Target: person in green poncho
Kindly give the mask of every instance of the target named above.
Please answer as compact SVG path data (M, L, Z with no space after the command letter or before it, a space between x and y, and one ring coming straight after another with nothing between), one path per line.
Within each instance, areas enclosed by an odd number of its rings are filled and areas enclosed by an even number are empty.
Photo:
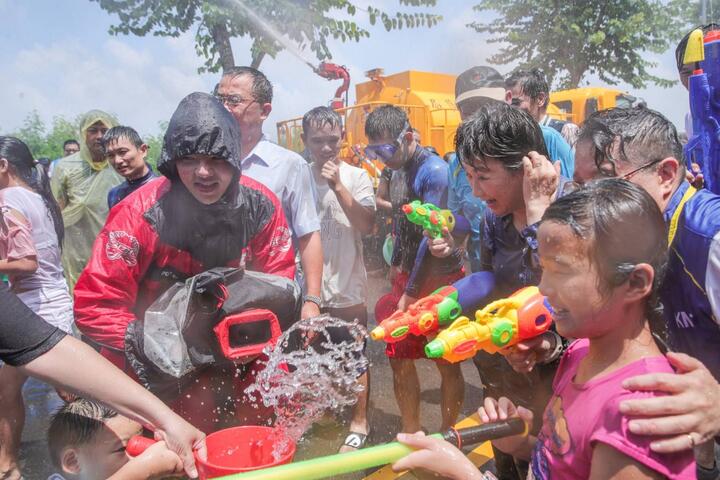
M65 237L62 254L62 262L68 285L71 291L88 260L96 237L104 224L108 214L107 197L109 190L123 181L122 177L109 167L104 155L101 140L105 132L118 124L117 120L107 113L97 110L91 110L81 117L80 128L80 151L74 154L59 160L55 167L51 181L52 192L61 207L65 230Z

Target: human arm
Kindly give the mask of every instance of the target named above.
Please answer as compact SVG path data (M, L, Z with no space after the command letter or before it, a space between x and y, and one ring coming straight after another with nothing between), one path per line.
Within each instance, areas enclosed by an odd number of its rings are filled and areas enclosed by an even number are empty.
M203 433L198 430L169 409L164 403L126 375L87 345L69 336L65 336L50 350L19 368L27 374L79 395L91 397L112 407L120 413L141 423L154 427L156 438L163 440L171 450L177 453L182 459L185 471L193 478L198 477L194 464L193 449L198 450L201 458L206 456Z
M458 449L449 443L441 439L426 436L422 431L414 434L399 433L397 437L398 441L417 450L392 464L393 471L398 472L406 470L420 468L434 473L451 480L489 480L495 478L486 476Z
M21 274L31 274L35 272L38 266L36 256L28 256L18 259L4 259L0 260L0 274L5 274L11 276Z
M320 297L321 291L323 260L319 218L317 210L317 194L311 168L308 163L299 159L294 164L294 173L288 176L289 185L287 191L289 195L287 201L286 211L290 211L288 221L298 242L300 261L305 279L305 294ZM313 302L307 301L302 305L301 318L306 318L319 315L319 306Z
M151 264L153 256L158 248L158 237L138 210L131 204L126 204L113 210L96 240L88 263L79 278L74 290L75 320L82 333L104 348L103 353L112 356L118 366L123 366L125 358L124 353L124 342L125 332L129 323L135 320L134 310L140 283Z
M632 480L655 479L663 479L667 477L659 473L636 461L612 447L598 441L593 448L589 480Z
M4 206L0 212L0 231L4 231L6 238L6 248L7 254L6 258L0 260L0 274L14 275L23 274L31 274L35 272L38 266L37 259L37 252L32 237L31 228L27 219L23 216L21 212L15 209Z
M361 170L355 184L351 187L354 191L350 191L343 183L340 174L340 166L336 163L332 161L328 161L322 166L321 175L327 181L330 188L334 193L340 205L352 226L363 234L368 234L372 232L375 221L375 202L373 199L373 187L368 175L364 170Z
M390 180L392 172L387 166L383 171L380 178L377 191L376 200L377 209L382 210L388 213L392 213L393 209L389 194L390 184ZM388 171L388 174L384 173Z
M441 209L445 208L447 204L448 180L448 165L441 161L423 164L418 170L413 186L422 203L430 203ZM404 296L417 297L421 288L421 284L431 272L428 272L429 264L433 259L429 251L428 239L424 236L415 255L415 260L405 290ZM444 261L449 264L457 266L458 270L462 268L462 254L455 248Z
M137 457L132 458L107 480L149 480L180 476L183 472L183 466L182 459L174 452L168 449L164 442L156 442L149 447Z
M50 178L50 184L52 193L56 200L61 210L62 210L67 206L68 200L66 188L66 175L64 163L62 159L58 159L55 165L52 176Z
M659 438L650 444L651 450L661 453L676 452L691 449L694 445L703 443L720 434L720 386L709 371L700 361L682 353L670 352L666 357L677 373L651 373L626 379L623 383L623 387L632 391L652 391L668 393L667 395L626 400L620 404L620 411L625 415L635 417L629 423L629 430L636 434L668 438Z
M298 239L300 254L300 259L305 279L306 289L306 293L311 296L320 297L321 291L323 260L322 246L320 232L315 231ZM308 300L303 303L301 314L302 319L320 315L319 305L314 302Z
M519 417L525 421L527 425L533 425L533 412L521 406L515 406L507 397L501 397L497 400L490 397L486 397L482 407L477 411L483 423L500 421L513 417ZM515 457L525 459L529 459L536 442L538 438L528 435L515 435L498 439L492 441L493 446L505 453L510 454Z

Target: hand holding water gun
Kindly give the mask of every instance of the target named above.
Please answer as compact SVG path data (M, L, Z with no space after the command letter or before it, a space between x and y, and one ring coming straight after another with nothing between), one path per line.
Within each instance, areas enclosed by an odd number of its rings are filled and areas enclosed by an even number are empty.
M552 309L537 287L526 287L519 290L509 297L491 303L481 310L476 312L476 321L472 322L466 317L460 317L447 328L439 333L437 337L426 345L425 352L428 358L442 358L448 362L455 363L471 358L478 350L484 350L490 353L496 353L521 341L535 337L548 330L552 322Z
M683 60L684 64L693 66L693 72L688 79L688 88L690 96L690 107L693 124L693 133L684 149L685 157L688 165L697 164L700 168L706 188L714 193L720 193L720 103L717 94L720 83L720 63L718 59L720 55L720 31L710 31L703 38L703 29L698 29L692 32L688 40Z
M408 204L403 205L402 209L409 221L415 224L423 227L423 229L429 232L433 238L440 238L445 227L450 233L455 226L455 218L450 210L443 210L432 204L428 203L421 203L418 199Z
M396 343L411 334L419 336L432 333L449 324L460 316L462 309L457 300L458 291L450 285L437 290L430 295L421 299L410 305L406 311L397 311L379 324L376 328L371 331L370 335L373 340L383 340L388 343Z

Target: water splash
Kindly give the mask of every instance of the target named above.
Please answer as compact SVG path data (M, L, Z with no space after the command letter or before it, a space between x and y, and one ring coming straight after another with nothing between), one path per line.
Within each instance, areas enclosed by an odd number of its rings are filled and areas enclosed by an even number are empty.
M268 359L263 370L258 374L255 383L248 388L246 393L259 395L264 405L273 409L276 415L275 426L283 438L297 442L308 429L328 411L337 411L356 402L358 394L364 389L357 381L358 376L368 368L368 361L363 352L367 330L356 322L350 323L327 315L299 321L280 337L275 347L267 350ZM286 450L287 442L278 440L275 451L281 453ZM344 342L331 337L342 331Z
M262 17L240 0L227 0L227 2L241 9L254 24L263 30L276 41L282 45L286 50L306 64L314 70L318 69L312 59L308 59L302 51L298 47L296 43L280 32L266 19Z

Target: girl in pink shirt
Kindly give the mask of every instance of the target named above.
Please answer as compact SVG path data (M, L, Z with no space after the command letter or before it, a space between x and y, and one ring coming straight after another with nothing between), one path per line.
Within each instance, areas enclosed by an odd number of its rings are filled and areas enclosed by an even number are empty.
M621 179L605 179L593 183L556 201L546 211L538 232L539 254L543 271L540 289L555 310L554 319L558 333L565 337L578 339L563 356L553 383L553 394L543 416L543 424L539 437L515 436L493 441L495 447L514 456L531 459L531 479L695 479L695 465L692 451L661 455L649 449L652 437L632 434L627 426L631 419L620 413L619 405L622 400L659 395L652 392L630 392L622 387L623 380L640 374L673 371L659 347L656 335L664 331L658 309L657 290L666 261L667 233L664 220L654 200L641 188ZM428 467L450 478L474 479L491 478L470 467L459 452L417 435L402 439L412 446L425 448L396 463L397 468ZM487 398L479 412L482 420L488 422L518 415L528 422L532 422L532 412L521 407L516 407L506 398Z

